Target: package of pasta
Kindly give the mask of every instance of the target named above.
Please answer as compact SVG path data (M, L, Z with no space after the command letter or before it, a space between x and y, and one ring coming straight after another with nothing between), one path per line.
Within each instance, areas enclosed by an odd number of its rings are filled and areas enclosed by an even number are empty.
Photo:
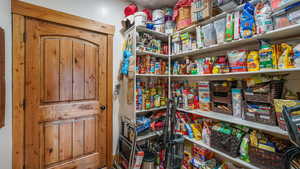
M279 56L280 56L282 51L281 50L281 45L279 44L274 44L276 45L272 45L273 52L272 53L273 68L274 69L278 69L278 62Z
M260 70L260 66L259 63L260 65L259 55L258 51L250 51L247 56L247 67L248 71L258 71Z
M250 38L255 34L256 30L254 14L254 10L255 10L254 6L250 3L246 2L242 11L240 25L241 37L245 39Z
M286 43L282 43L281 46L282 53L281 54L279 57L278 62L278 69L285 69L294 68L293 51L292 46L290 46L290 45Z

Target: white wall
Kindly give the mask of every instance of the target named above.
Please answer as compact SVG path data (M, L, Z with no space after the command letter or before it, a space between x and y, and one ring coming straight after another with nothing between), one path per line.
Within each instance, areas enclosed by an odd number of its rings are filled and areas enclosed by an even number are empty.
M120 22L123 17L123 10L127 3L123 1L119 0L42 0L24 0L24 1L56 10L79 16L109 24L116 25L116 31L114 37L114 51L113 49L114 56L113 63L114 67L113 68L114 84L118 83L117 82L117 76L120 62L122 57L121 46L121 35L119 31L121 28ZM6 32L6 69L7 93L6 97L7 101L6 106L6 126L0 130L0 169L12 169L12 53L11 18L11 0L1 0L0 5L0 26L5 28ZM113 120L114 125L113 129L114 143L114 151L116 146L119 131L118 127L118 121L119 101L115 99L114 104Z
M6 68L6 77L5 75L6 81L7 91L6 98L6 114L5 127L0 129L0 168L3 169L10 169L12 165L12 46L11 25L11 4L10 0L1 0L0 3L0 26L5 29L5 40Z

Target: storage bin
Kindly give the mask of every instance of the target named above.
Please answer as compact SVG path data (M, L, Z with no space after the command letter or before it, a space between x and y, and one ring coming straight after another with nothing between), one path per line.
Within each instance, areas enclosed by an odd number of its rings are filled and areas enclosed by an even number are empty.
M211 91L216 92L231 92L231 88L235 88L237 83L235 82L237 81L229 81L219 80L217 81L211 81Z
M285 169L284 165L284 161L282 160L283 154L279 153L272 152L257 148L258 147L249 146L249 152L250 162L254 165L262 169Z
M242 139L240 139L235 136L226 134L214 130L213 129L210 137L211 147L223 152L233 157L238 157L239 155L240 146Z
M232 104L226 103L213 102L212 105L212 111L219 113L221 113L229 115L233 115L232 106Z
M277 120L278 125L281 129L286 130L287 130L287 127L284 119L283 116L282 112L283 106L292 107L300 105L300 100L288 100L278 99L274 99L274 104ZM300 112L295 112L299 114L300 114Z
M263 83L258 84L252 87L245 87L244 93L246 102L247 101L257 102L268 103L273 103L273 99L277 99L281 98L282 93L284 84L284 81L282 80L274 80L274 81Z
M247 102L245 105L245 111L244 116L246 121L247 120L264 124L272 125L276 125L276 115L274 111L273 106L272 104L265 104L261 103ZM263 108L259 108L260 107L265 107ZM258 108L256 108L257 106Z
M236 87L236 83L234 80L233 82L229 81L211 81L211 90L212 106L212 110L215 112L232 115L232 97L231 88Z

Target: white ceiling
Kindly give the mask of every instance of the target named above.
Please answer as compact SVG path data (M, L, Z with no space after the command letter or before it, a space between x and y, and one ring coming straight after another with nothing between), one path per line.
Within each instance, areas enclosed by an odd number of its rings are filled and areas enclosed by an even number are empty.
M131 2L136 3L136 4L145 8L155 9L159 8L168 7L174 7L174 6L178 0L128 0Z

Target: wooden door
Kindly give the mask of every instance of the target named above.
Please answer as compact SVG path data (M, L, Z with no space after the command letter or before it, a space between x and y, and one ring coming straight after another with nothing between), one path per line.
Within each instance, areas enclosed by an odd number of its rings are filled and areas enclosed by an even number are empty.
M28 169L92 169L102 167L106 165L106 113L105 106L107 105L106 101L107 79L106 68L107 60L107 36L98 33L38 20L34 19L26 19L26 39L25 72L25 168Z

